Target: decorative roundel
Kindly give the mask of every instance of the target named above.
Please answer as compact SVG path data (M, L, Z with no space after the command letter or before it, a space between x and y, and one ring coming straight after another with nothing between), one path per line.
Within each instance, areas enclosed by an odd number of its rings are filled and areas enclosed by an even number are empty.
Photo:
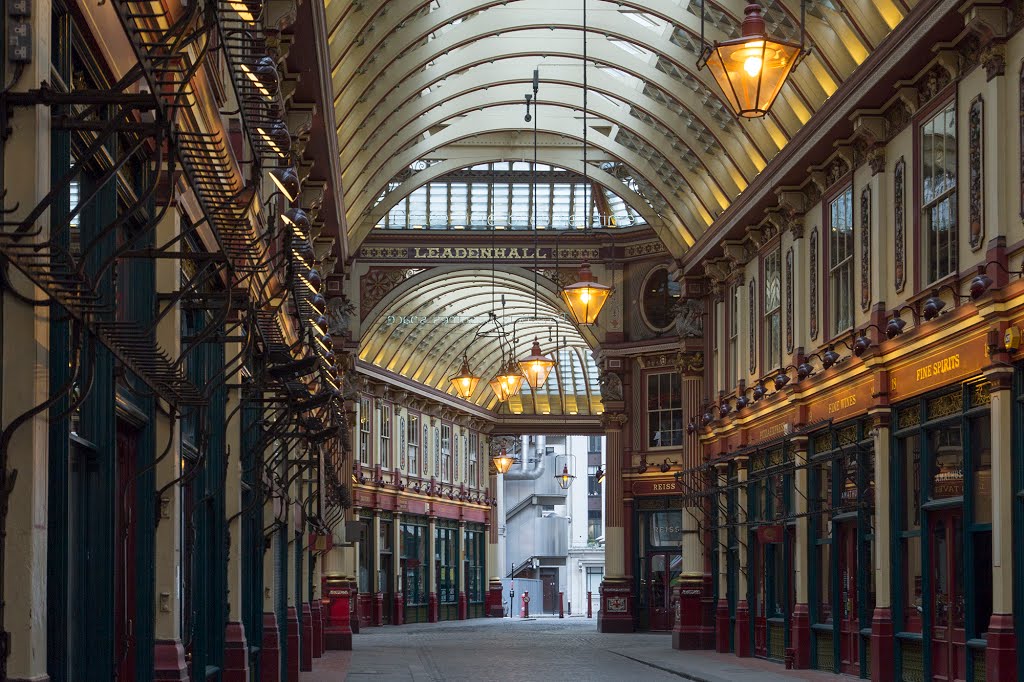
M646 277L641 290L640 301L641 316L645 324L655 332L666 332L672 327L675 317L675 307L679 300L681 293L681 285L671 279L667 265L661 265L654 268Z

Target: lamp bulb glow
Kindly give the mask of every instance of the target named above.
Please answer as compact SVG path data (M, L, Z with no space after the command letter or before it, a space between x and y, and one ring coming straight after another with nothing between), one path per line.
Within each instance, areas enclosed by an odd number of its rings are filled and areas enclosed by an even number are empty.
M585 290L581 293L580 300L585 304L586 304L590 302L590 297L589 290Z
M761 58L752 56L747 58L744 62L743 67L747 74L751 77L755 77L760 73L762 66L762 62Z

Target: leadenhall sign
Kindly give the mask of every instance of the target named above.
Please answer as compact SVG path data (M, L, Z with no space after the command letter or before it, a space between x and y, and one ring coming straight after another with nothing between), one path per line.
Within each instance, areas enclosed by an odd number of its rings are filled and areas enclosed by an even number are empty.
M489 261L554 260L558 258L569 260L585 260L600 257L599 249L562 248L557 255L554 247L380 247L366 246L359 249L359 258L370 260L386 259L391 260L444 261L458 260L467 261Z

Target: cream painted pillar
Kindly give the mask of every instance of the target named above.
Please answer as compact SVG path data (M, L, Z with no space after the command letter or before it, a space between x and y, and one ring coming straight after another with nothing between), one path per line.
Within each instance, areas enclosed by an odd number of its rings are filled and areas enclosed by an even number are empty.
M699 518L705 513L700 506L693 506L682 510L682 573L684 577L704 579L704 550L699 533ZM700 416L704 380L700 374L689 373L684 369L682 380L682 403L684 410L683 418L684 422ZM703 459L698 433L684 434L684 448L681 467L684 471L699 467ZM690 476L683 482L684 494L692 490L699 490L704 484L698 475ZM689 586L699 588L700 584Z
M7 505L2 594L5 600L2 629L10 633L10 652L5 671L12 678L44 678L47 671L47 550L48 416L46 410L19 426L9 444L6 462L0 461L0 486L9 483L12 470L18 472ZM24 304L5 291L0 312L3 331L0 427L8 427L12 421L49 398L49 308ZM4 221L24 218L49 191L51 170L50 108L44 106L15 108L9 121L13 134L5 140L3 190L8 192L2 207L19 210L4 216ZM32 4L33 60L25 68L16 89L21 91L51 80L51 1L38 0ZM11 266L11 282L17 291L36 300L45 297ZM38 239L48 238L48 218L46 213L30 227L43 230ZM9 63L5 72L9 76L13 68ZM0 678L4 670L0 659Z
M399 613L392 614L391 624L401 624L399 618L401 614L401 605L404 604L404 594L402 594L401 544L402 538L401 528L402 524L402 513L396 511L393 516L392 533L392 576L394 588L393 604L395 609L399 610ZM400 594L403 600L401 603L397 602Z
M751 654L749 605L747 600L748 588L748 577L750 569L750 548L748 538L748 492L747 487L749 458L745 456L734 458L737 465L737 534L739 538L737 588L738 592L736 602L735 633L734 641L736 656L748 658Z
M242 520L241 516L242 502L241 480L242 476L241 417L241 410L237 410L241 400L241 390L237 388L227 388L225 415L233 415L225 426L227 472L224 483L225 499L225 509L230 543L227 560L228 616L230 623L241 623L242 567ZM225 357L228 361L241 351L241 344L236 342L225 343ZM225 378L228 386L241 384L241 372L239 371Z
M625 575L624 516L623 501L623 427L627 418L625 414L613 414L605 413L602 418L605 426L607 464L604 495L605 509L605 579L622 579Z
M725 463L715 464L715 471L717 490L713 512L717 517L716 547L718 552L717 589L718 599L715 608L715 650L720 653L729 652L729 630L731 617L728 604L728 556L729 552L728 517L728 494L727 490L729 465Z
M992 550L992 615L987 629L986 668L992 679L1014 679L1018 678L1013 608L1013 541L1012 512L1016 499L1012 476L1013 442L1012 438L1014 401L1013 388L1013 368L1006 363L989 367L985 374L990 382Z
M164 491L158 501L159 521L154 534L155 623L157 662L177 660L180 666L179 670L184 668L184 652L180 630L181 614L181 598L178 581L182 566L181 527L182 503L181 486L175 485ZM155 480L160 487L181 476L180 415L170 413L166 404L159 402L155 414L155 442L158 457L169 445L169 454L155 464ZM155 341L172 357L179 357L181 341L181 306L174 306L156 326ZM180 262L174 259L155 259L154 266L155 288L159 294L169 294L180 290L181 274ZM180 234L180 215L176 207L171 207L155 227L155 241L159 244L168 242Z
M796 601L791 621L791 645L794 650L794 667L799 668L810 668L810 626L808 601L809 595L809 576L808 555L810 540L810 534L808 513L809 478L807 465L808 461L808 438L802 435L791 437L790 444L793 450L794 466L794 497L796 520L794 551L794 578Z
M871 665L870 674L872 679L884 681L894 680L891 662L895 655L895 641L892 617L891 574L891 542L893 521L891 487L891 409L886 405L869 412L873 420L874 472L874 531L873 548L875 579L875 609L872 620L871 647Z
M380 555L381 519L379 510L374 510L372 520L371 539L371 546L373 547L372 566L373 574L371 577L371 588L374 593L382 592L384 587L381 583L380 578L380 570L381 564Z
M436 518L432 513L429 518L428 531L428 547L429 551L428 562L428 622L438 622L438 596L436 590L437 582L436 551Z

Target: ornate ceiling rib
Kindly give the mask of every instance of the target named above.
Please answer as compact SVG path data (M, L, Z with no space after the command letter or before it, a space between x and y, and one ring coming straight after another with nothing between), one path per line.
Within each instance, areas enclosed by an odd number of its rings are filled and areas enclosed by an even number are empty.
M523 398L521 408L530 411L535 403L556 414L566 404L566 410L590 414L597 403L594 393L597 376L587 341L573 325L562 318L563 312L549 281L541 279L537 307L541 320L534 319L533 274L517 267L493 273L488 270L452 271L441 268L421 273L405 281L376 306L364 328L359 354L360 359L435 389L452 393L448 378L458 370L463 353L468 353L472 370L486 380L496 373L511 344L513 358L527 354L534 338L539 338L546 353L554 353L563 348L570 349L558 376L553 376L535 397ZM496 328L490 323L483 327L489 334L477 338L476 331L492 310L503 319L508 333L504 356L500 341L490 333ZM483 380L471 399L476 404L494 410L494 397ZM515 337L511 338L512 322L517 319Z
M579 141L581 23L581 7L552 6L547 0L450 0L412 3L332 0L326 7L331 29L332 79L350 228L354 246L365 236L375 202L391 184L391 193L411 191L422 182L394 181L413 160L436 157L451 162L460 154L463 168L485 160L475 147L488 147L494 135L522 128L522 98L533 68L541 64L540 125L552 139ZM678 242L692 243L735 198L906 14L912 4L899 0L808 0L806 28L812 51L784 88L771 117L741 124L731 119L708 73L696 70L702 3L685 0L591 0L587 24L591 75L589 140L594 158L611 158L629 171L612 173L648 187L648 207L661 215L661 224L680 231ZM706 37L712 39L736 36L745 0L706 1ZM800 0L764 0L764 17L772 34L799 39ZM505 153L487 158L531 158L530 135L507 136ZM632 202L628 189L609 185L608 189Z

